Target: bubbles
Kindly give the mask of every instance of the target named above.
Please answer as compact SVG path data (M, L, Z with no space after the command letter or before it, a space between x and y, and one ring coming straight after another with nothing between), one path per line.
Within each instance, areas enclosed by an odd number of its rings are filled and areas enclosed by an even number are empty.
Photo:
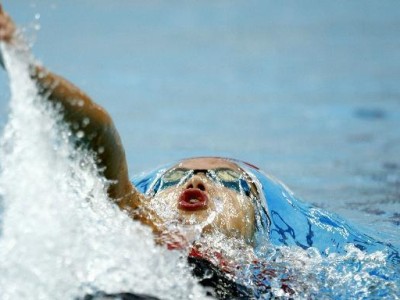
M83 118L82 122L82 126L85 127L90 124L90 119L88 117L84 117L86 118Z
M104 153L105 149L104 147L100 146L97 151L99 154L100 154Z
M41 16L40 13L36 13L34 17L35 21L33 25L34 30L39 31L41 28L41 24L40 26L39 21Z
M77 138L81 139L82 138L83 138L85 134L84 133L84 132L80 130L80 132L79 130L76 134Z

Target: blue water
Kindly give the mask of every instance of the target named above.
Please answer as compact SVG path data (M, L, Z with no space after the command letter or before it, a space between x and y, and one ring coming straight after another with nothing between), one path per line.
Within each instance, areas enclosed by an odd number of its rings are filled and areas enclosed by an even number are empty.
M141 2L123 1L29 1L15 0L2 3L18 23L26 26L28 36L34 36L34 53L50 69L65 76L87 92L111 113L124 142L132 176L160 165L185 157L211 155L234 157L254 164L285 182L297 196L312 204L343 216L352 227L399 248L400 202L400 79L400 2L396 1L249 1L243 2L221 1L145 1ZM0 73L0 121L5 125L9 96L5 73ZM34 28L40 23L39 32Z

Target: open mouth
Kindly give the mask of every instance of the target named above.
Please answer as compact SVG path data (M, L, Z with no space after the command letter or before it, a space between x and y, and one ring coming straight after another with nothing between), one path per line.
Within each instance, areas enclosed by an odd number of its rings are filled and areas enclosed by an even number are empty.
M195 188L190 188L192 189L187 189L183 191L179 198L178 207L180 209L188 211L194 211L199 210L206 209L208 204L208 197L206 193L199 189Z

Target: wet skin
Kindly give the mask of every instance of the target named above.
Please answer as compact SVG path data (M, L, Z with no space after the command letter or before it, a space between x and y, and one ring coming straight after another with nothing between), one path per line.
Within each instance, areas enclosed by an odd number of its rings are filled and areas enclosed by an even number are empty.
M70 125L70 130L74 133L83 132L84 137L75 140L76 145L83 146L93 153L97 165L102 175L110 182L107 192L109 197L122 209L126 211L133 218L151 227L156 234L165 234L169 229L169 225L173 220L184 225L200 225L203 233L221 232L227 236L243 239L246 243L251 243L254 232L254 208L250 198L209 179L205 173L199 173L191 177L189 181L162 191L149 199L135 188L130 181L125 154L120 137L109 114L82 91L64 78L50 72L40 65L33 63L30 67L31 77L37 85L40 94L45 95L45 99L57 107L66 123ZM236 164L228 160L220 158L197 158L183 161L175 167L200 170L211 170L219 168L226 168L236 171L243 172ZM5 13L0 3L0 42L5 43L12 47L17 46L24 41L16 35L15 26L11 18ZM197 198L204 202L199 210L199 204L190 204L191 198Z
M202 171L193 175L187 180L180 184L172 186L157 193L150 200L148 205L150 209L156 211L165 224L198 225L201 229L203 234L217 232L222 233L228 237L233 237L242 239L247 243L252 243L254 232L254 206L250 197L224 186L213 180ZM222 158L206 157L200 158L187 159L170 169L179 168L198 170L213 170L222 168L231 170L240 173L244 172L239 166L232 162ZM190 209L181 205L182 197L189 196L184 200L188 201L192 196L194 201L198 198L197 194L203 194L206 199L205 204L194 209Z

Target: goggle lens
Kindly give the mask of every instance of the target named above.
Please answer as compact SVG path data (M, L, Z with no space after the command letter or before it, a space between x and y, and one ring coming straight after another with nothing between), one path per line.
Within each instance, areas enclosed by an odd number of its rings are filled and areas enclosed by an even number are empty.
M245 179L243 175L231 169L224 168L208 170L193 170L180 168L176 168L168 171L162 176L158 180L153 187L153 192L156 193L161 191L165 189L185 182L193 175L199 173L205 173L207 177L216 182L221 184L225 187L233 190L239 193L243 193L247 196L251 196L251 187L247 180Z

